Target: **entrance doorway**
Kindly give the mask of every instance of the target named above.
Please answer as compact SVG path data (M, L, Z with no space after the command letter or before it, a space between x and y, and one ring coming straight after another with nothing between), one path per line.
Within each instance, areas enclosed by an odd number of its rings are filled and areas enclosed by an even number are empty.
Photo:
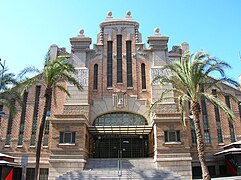
M146 135L117 135L111 134L113 135L95 135L93 139L93 157L96 158L116 158L120 157L125 158L135 158L148 157L148 136Z

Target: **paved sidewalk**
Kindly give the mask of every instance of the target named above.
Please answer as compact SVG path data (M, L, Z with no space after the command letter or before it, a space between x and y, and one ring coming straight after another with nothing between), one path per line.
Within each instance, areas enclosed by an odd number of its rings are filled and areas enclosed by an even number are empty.
M241 176L232 176L230 177L222 177L214 178L210 178L213 180L241 180ZM194 179L197 180L203 180L201 179Z

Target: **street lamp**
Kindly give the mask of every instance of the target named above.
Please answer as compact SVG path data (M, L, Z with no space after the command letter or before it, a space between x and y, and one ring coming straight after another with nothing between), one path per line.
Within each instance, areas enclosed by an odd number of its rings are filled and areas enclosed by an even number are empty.
M3 70L4 70L5 66L5 59L2 65L1 61L1 57L0 59L0 64Z
M0 59L0 64L2 68L2 73L1 77L2 75L1 79L0 84L2 86L3 72L4 74L5 64L5 59L2 65L1 58ZM4 113L1 109L0 113L0 117L5 115L5 111ZM0 92L1 90L1 89L0 87ZM1 118L0 120L1 122ZM0 122L0 124L1 124L1 123Z
M0 85L2 85L3 73L4 73L5 65L5 59L3 63L1 61L1 57L0 60L0 65L2 68L2 73L1 77L2 75ZM1 90L1 89L0 88L0 90Z

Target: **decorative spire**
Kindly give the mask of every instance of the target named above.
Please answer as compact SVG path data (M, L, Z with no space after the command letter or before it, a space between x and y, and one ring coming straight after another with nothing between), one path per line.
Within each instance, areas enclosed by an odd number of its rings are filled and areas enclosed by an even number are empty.
M137 25L135 28L135 42L138 43L139 43L139 33Z
M100 28L100 31L98 39L99 37L99 43L102 44L103 44L103 28Z

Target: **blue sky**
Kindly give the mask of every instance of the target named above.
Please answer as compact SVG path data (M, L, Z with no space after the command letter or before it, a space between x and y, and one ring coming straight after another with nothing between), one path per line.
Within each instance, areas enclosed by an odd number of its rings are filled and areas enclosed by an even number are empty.
M66 47L70 53L70 47L69 38L77 35L82 27L85 31L85 35L91 37L93 43L96 43L96 38L99 31L99 24L105 20L107 11L112 11L113 17L118 18L125 17L125 11L130 10L134 19L141 24L139 30L142 34L142 39L145 43L147 37L153 34L153 30L156 26L160 28L160 33L169 37L169 51L173 45L179 45L183 42L188 42L192 52L199 50L204 50L224 61L228 62L232 66L231 70L226 71L229 76L238 81L238 75L241 74L241 62L239 58L239 52L241 53L241 0L201 0L203 1L173 0L109 0L84 1L76 0L43 0L39 1L21 0L23 1L15 0L10 1L2 0L0 2L0 59L6 60L6 64L11 72L17 73L26 66L33 65L42 68L44 57L48 49L51 44L56 44L60 47Z

